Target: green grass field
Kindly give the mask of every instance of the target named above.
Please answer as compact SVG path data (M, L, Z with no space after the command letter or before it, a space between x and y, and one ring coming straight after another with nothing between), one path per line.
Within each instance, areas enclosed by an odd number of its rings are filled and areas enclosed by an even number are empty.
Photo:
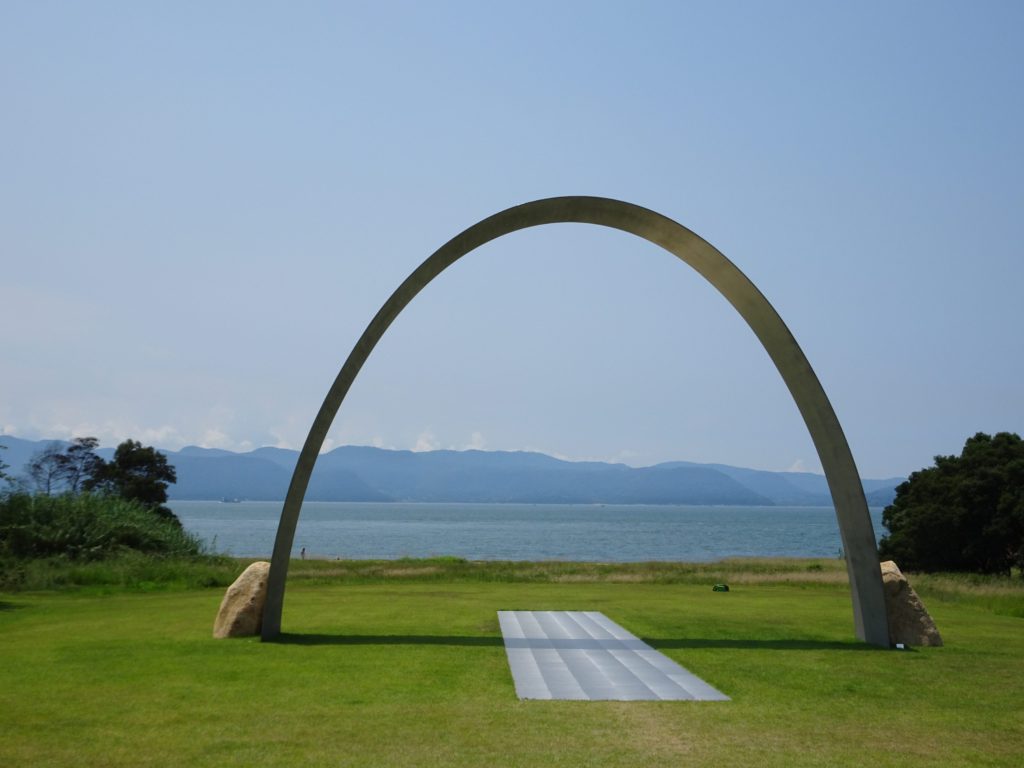
M915 583L946 640L946 647L903 652L875 650L853 641L848 588L835 561L745 561L699 566L540 564L484 565L442 560L389 563L295 563L285 605L283 642L210 639L222 588L126 588L1 594L0 603L0 764L14 766L266 765L335 766L1020 765L1024 752L1024 589L1020 581L976 583L945 577L922 577ZM545 702L516 700L498 628L497 609L600 610L733 698L731 702ZM715 580L730 581L731 593L711 592Z

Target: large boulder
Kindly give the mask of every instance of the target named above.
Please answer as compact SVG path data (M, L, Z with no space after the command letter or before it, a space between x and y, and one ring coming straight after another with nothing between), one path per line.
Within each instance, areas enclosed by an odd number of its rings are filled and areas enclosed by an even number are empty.
M223 638L253 636L260 632L267 589L270 563L265 561L257 561L248 566L228 589L221 603L215 622L213 633L214 638Z
M890 645L902 644L908 646L943 646L942 639L932 619L920 599L894 561L881 562L881 567L889 628Z

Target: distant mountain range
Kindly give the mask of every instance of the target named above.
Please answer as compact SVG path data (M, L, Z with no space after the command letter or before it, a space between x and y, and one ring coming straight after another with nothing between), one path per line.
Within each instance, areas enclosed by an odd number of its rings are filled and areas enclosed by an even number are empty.
M830 506L832 502L824 476L818 474L753 470L719 464L704 464L676 461L640 468L608 463L563 461L540 453L471 450L415 452L346 445L319 456L306 496L309 501L407 501L411 502L671 504L793 506ZM177 451L163 451L177 471L178 482L168 490L171 500L206 499L283 500L299 452L267 446L244 454L190 446ZM54 441L30 441L2 435L0 458L9 465L8 474L18 475L34 454ZM893 500L896 486L906 478L862 480L870 506L885 506ZM114 449L99 449L99 455L110 458Z

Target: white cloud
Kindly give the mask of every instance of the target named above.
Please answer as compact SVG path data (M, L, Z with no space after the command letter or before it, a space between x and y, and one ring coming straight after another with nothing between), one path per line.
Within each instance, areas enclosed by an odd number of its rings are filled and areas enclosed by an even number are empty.
M285 435L280 430L274 429L270 429L269 432L273 439L275 440L274 447L285 449L293 449L292 445Z
M486 442L481 432L475 430L471 435L469 443L464 448L468 450L484 450L486 446Z
M639 456L638 452L628 449L623 449L614 455L604 460L608 463L621 463L630 466L637 466L636 462Z
M798 458L792 463L792 465L785 471L799 473L810 472L811 470L807 467L802 459Z
M30 428L11 430L28 439L46 439L69 440L79 437L93 436L97 438L102 446L114 446L129 438L140 441L145 445L153 445L160 448L175 449L180 448L188 442L176 427L170 425L148 428L143 428L136 424L118 420L109 420L99 423L80 421L71 424L61 421L52 421L45 423L34 421Z
M437 450L441 445L435 437L432 432L428 430L424 430L418 437L415 445L412 450L415 452L420 452Z
M140 431L136 430L136 435L134 438L146 445L151 445L168 448L179 448L187 444L185 437L179 433L178 428L168 425L164 425L159 427L146 429ZM132 436L127 434L124 439Z
M234 444L227 434L217 428L213 428L206 430L199 442L199 446L205 448L215 448L228 449Z
M574 461L576 460L560 452L542 448L528 446L520 449L509 449L513 451L521 451L533 453L541 453L554 458L565 461Z

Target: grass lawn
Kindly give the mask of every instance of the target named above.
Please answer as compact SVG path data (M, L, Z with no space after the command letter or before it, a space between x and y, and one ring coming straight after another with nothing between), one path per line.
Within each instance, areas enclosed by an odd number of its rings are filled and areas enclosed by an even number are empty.
M283 642L210 639L222 588L156 591L13 593L0 596L0 766L282 765L309 766L631 766L1022 765L1024 744L1024 588L969 588L922 577L918 587L946 642L946 647L903 652L875 650L853 641L848 588L832 567L801 569L799 579L764 579L754 565L724 564L675 581L625 566L571 569L541 578L527 566L502 578L468 578L428 563L386 566L296 563L286 599ZM732 702L524 702L516 699L497 623L499 609L600 610L731 697ZM731 581L731 593L713 593L705 576Z

